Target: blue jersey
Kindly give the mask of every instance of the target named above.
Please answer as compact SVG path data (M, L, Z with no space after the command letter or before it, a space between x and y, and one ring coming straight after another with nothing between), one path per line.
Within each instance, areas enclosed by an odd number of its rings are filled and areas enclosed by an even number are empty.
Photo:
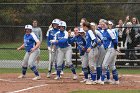
M87 32L86 30L86 48L85 46L86 49L91 48L93 48L92 44L95 43L96 39L95 35L93 34L92 30L88 30Z
M33 47L35 46L36 42L39 42L39 40L36 35L32 32L29 34L25 34L24 37L24 45L26 52L30 52Z
M102 40L100 41L102 42L97 42L99 47L100 46L103 44L103 36L100 30L95 30L96 35L97 39ZM99 40L97 40L97 41L98 41Z
M69 43L71 43L76 42L78 46L77 48L78 48L80 55L80 56L84 55L85 51L86 52L85 48L86 44L86 42L85 38L80 35L76 36L72 38L70 38Z
M55 34L60 30L58 29L52 29L54 28L50 29L47 33L47 45L50 46L51 45L50 40L54 40Z
M105 49L109 48L113 48L116 43L116 37L113 32L114 31L108 30L110 29L105 29L103 32L103 44Z
M60 47L61 48L65 48L69 46L68 39L68 32L66 31L60 31L58 32L57 32L55 36L55 40L59 40L58 41L56 44L56 46Z

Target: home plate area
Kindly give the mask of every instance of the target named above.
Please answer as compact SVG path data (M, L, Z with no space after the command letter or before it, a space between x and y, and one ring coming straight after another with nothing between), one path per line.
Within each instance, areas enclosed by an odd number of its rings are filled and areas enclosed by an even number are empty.
M38 80L34 81L31 79L35 76L33 74L29 73L28 73L26 78L21 79L17 79L17 78L19 74L11 73L13 74L1 74L0 77L0 93L69 93L73 91L80 90L119 90L136 89L140 89L140 74L134 75L127 74L121 75L120 76L119 81L120 79L120 84L118 85L112 85L108 84L102 85L97 84L95 85L87 85L84 83L80 83L80 82L83 78L83 76L78 76L78 78L77 80L73 80L72 78L72 74L70 73L65 73L60 80L54 80L55 76L56 75L52 75L51 78L46 78L46 74L42 73L41 74L41 80Z

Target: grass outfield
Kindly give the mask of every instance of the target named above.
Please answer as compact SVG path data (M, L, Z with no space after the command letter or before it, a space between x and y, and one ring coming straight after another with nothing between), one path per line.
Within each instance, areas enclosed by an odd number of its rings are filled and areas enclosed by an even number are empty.
M4 49L0 49L0 60L23 60L24 54L25 56L25 51L23 50L18 51L16 50L10 50ZM49 59L48 55L49 57L48 52L48 50L41 50L40 55L41 60L48 60Z
M140 69L133 69L129 68L131 69L119 68L121 69L118 69L119 74L140 74ZM0 68L0 74L9 73L21 73L21 68ZM47 69L39 69L39 72L42 73L46 73L47 71ZM71 70L69 68L65 68L64 71L64 72L71 73ZM76 72L79 73L81 72L81 68L79 66L77 69L76 67ZM29 68L27 72L31 73L32 72Z
M79 91L74 91L69 93L140 93L140 90L82 90L84 91L81 90Z
M25 50L17 51L16 48L20 46L21 46L22 43L6 43L4 44L0 44L0 48L14 48L12 49L0 49L0 60L23 60L23 58L25 54ZM48 60L48 50L41 50L40 56L41 58L41 60ZM46 49L46 44L44 40L41 45L41 48Z

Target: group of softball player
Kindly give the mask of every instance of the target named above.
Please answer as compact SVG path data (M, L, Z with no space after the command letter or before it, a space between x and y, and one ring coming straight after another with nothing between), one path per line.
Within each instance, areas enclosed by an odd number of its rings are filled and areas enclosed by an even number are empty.
M111 28L113 27L113 22L105 20L106 19L101 19L98 26L93 22L90 23L84 20L85 21L81 21L80 26L80 27L73 28L78 30L74 37L69 37L68 33L66 30L66 26L67 28L66 22L62 21L59 19L54 19L52 22L52 27L48 30L47 35L47 41L49 53L50 60L47 77L49 77L50 78L52 66L54 62L55 64L56 75L55 79L61 79L61 72L63 71L64 65L64 60L69 66L70 67L73 74L73 78L74 80L77 79L77 75L76 74L75 69L72 63L72 49L71 44L75 42L77 44L81 59L82 65L82 71L84 75L84 79L81 81L80 82L88 84L103 84L107 82L107 83L114 84L119 84L118 75L115 64L117 48L118 40L118 35L115 29ZM113 80L110 79L110 68L112 71ZM89 79L89 75L90 73L90 77ZM90 70L87 69L89 68Z
M55 72L56 76L54 79L58 80L61 79L61 74L63 74L64 62L65 61L69 66L72 72L73 76L73 80L75 80L78 78L76 74L76 72L72 62L72 48L71 44L73 43L77 44L81 59L82 65L82 71L84 75L84 79L80 81L81 83L92 84L105 84L106 82L112 84L119 84L118 75L115 64L117 48L118 40L118 34L116 30L112 28L113 26L113 22L102 19L99 21L99 25L97 25L93 22L89 23L83 19L85 21L81 21L80 26L81 27L77 27L73 28L77 31L73 37L70 37L67 31L66 30L67 27L66 22L59 19L54 19L52 22L51 26L48 30L46 35L47 37L47 42L49 53L49 63L47 77L50 78L52 73L51 74L53 64L55 64ZM24 44L20 46L20 47L16 49L19 50L23 48L25 48L26 52L22 65L22 74L17 78L24 78L26 74L27 69L28 65L34 73L35 74L35 78L33 78L33 80L37 80L41 79L39 73L35 64L35 62L40 52L39 48L40 44L40 41L36 35L32 32L32 28L33 29L31 25L26 25L25 27ZM112 72L112 74L113 80L110 79L110 68Z
M74 80L78 78L77 77L75 69L72 62L72 48L68 41L68 36L69 36L67 31L66 30L67 27L66 22L59 19L54 19L52 22L52 26L47 32L47 42L49 53L49 64L47 77L50 78L51 74L51 69L52 71L53 62L55 65L55 70L56 70L55 72L57 76L53 79L57 79L57 80L61 78L61 74L63 74L64 63L64 59L65 61L69 66L73 74L73 78Z

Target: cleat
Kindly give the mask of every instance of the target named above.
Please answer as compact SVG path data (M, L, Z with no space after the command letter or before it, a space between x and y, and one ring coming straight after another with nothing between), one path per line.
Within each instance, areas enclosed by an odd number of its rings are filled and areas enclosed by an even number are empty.
M81 83L85 83L88 79L82 79L84 80L80 81Z
M47 76L47 78L50 78L51 74L52 73L48 73Z
M58 76L57 76L53 79L58 80L61 78Z
M88 79L86 82L86 85L92 85L93 83L93 81Z
M78 78L76 74L73 75L73 80L77 80L77 78Z
M83 72L79 73L79 76L84 76L84 72L82 71Z
M64 73L62 70L60 74L63 75Z
M119 85L120 81L119 83L119 79L118 81L113 80L110 84Z
M107 78L104 82L104 83L108 83L108 84L112 83L112 80L110 79L108 80Z
M58 73L56 71L52 73L52 75L56 75Z
M25 78L25 75L21 75L17 77L20 78L18 79Z
M100 84L101 80L100 79L95 82L98 84Z
M42 78L39 76L37 76L32 79L33 80L40 80Z
M94 85L97 84L97 81L92 81L93 86Z
M102 81L98 84L104 85L104 81Z

